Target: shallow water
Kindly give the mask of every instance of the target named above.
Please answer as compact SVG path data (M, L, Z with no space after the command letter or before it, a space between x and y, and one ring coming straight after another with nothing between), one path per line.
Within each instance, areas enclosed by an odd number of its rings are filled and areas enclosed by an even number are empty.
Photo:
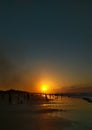
M51 103L46 103L31 105L33 104L17 105L1 105L0 108L0 130L92 130L92 103L89 103L81 99L64 97L63 98L56 100L49 102Z

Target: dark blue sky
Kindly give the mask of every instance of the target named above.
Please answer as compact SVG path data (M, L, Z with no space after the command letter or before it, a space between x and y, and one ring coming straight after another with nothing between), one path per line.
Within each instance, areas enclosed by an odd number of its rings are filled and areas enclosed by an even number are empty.
M92 75L92 2L84 0L85 1L79 0L51 0L46 1L36 0L32 0L30 1L26 0L22 1L20 0L16 0L16 2L12 1L3 1L3 3L0 3L0 42L1 60L3 54L6 60L8 59L18 66L26 68L31 72L36 71L37 75L46 71L47 75L53 75L61 85L91 84L92 83L91 79Z

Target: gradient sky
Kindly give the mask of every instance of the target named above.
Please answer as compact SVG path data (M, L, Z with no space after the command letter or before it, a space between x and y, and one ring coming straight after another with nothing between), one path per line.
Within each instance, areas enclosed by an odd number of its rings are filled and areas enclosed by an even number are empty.
M92 84L92 2L88 0L89 1L83 0L85 1L79 0L43 0L16 0L16 2L12 1L6 1L4 0L3 3L0 3L0 72L1 70L0 77L0 89L5 89L12 88L23 89L31 91L36 87L34 86L39 86L40 82L47 82L51 84L53 89L62 89L62 86L75 86L79 85L84 86L82 85L91 86Z

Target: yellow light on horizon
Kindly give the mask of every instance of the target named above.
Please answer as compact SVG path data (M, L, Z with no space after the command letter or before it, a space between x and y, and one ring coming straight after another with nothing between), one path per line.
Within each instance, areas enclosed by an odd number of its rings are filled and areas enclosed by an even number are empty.
M49 86L47 84L43 84L41 87L41 91L45 93L49 91L48 90Z

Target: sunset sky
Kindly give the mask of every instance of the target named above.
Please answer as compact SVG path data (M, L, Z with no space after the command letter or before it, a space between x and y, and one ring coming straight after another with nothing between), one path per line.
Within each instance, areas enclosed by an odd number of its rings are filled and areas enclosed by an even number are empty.
M29 0L16 0L16 2L7 1L4 0L3 3L0 3L0 89L17 89L31 91L40 91L41 84L47 84L50 91L59 90L64 91L72 87L73 90L79 89L83 87L90 91L89 86L92 86L92 1L72 0Z

